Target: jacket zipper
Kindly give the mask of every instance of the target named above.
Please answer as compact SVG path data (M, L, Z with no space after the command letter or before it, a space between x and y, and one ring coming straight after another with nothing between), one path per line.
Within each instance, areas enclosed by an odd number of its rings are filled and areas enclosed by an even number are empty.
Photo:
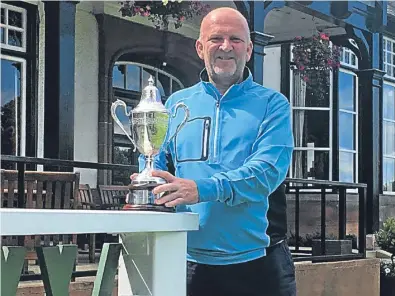
M209 123L209 119L206 119L204 123L204 127L203 144L203 158L205 159L207 158L207 154L208 146L207 148L208 142L208 137Z
M231 86L224 94L221 98L218 97L217 92L214 88L214 92L217 98L216 107L216 118L215 123L214 142L214 146L213 161L216 161L218 156L217 145L218 147L217 141L218 143L219 124L220 106L220 101L223 97L227 96L226 95L230 90L233 86Z

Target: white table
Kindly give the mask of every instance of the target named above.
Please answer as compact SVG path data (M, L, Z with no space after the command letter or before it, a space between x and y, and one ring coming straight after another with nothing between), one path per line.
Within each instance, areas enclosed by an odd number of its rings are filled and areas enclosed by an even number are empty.
M198 215L190 213L171 213L119 211L67 210L17 209L0 208L0 235L74 234L95 233L109 233L120 234L121 241L124 245L126 254L119 259L118 296L142 295L167 296L186 296L186 254L187 232L199 229Z

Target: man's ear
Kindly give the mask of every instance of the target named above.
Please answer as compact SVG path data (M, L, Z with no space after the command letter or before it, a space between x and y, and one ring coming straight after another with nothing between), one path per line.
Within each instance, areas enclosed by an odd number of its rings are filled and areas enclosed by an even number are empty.
M197 38L195 45L196 51L200 59L204 60L203 47L203 45L199 38L198 40Z
M249 41L249 43L247 49L247 57L246 61L248 62L250 59L252 55L253 48L253 44L252 41Z

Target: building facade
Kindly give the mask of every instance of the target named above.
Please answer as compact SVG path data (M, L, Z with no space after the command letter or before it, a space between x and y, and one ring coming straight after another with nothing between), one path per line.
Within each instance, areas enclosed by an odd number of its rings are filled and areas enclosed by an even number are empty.
M195 53L194 44L199 32L200 16L187 20L181 28L175 30L171 25L167 31L156 29L150 21L143 17L121 17L119 2L77 1L48 2L34 1L2 1L1 6L1 28L2 154L66 159L105 163L136 163L136 158L127 139L114 124L110 114L111 103L118 98L124 100L130 109L135 106L150 74L154 76L164 100L172 93L197 81L203 65ZM295 140L295 150L289 177L319 179L368 184L368 233L378 229L380 221L395 212L395 18L391 5L384 1L207 1L211 9L221 6L235 7L249 20L254 49L252 58L248 65L257 82L280 91L289 98L292 108L292 117ZM297 36L309 37L318 32L328 34L332 43L342 47L341 68L332 72L326 96L319 103L301 90L301 80L295 72L292 61L293 40ZM128 176L122 173L91 170L82 170L82 182L92 185L127 182ZM127 118L119 111L119 116L128 129Z

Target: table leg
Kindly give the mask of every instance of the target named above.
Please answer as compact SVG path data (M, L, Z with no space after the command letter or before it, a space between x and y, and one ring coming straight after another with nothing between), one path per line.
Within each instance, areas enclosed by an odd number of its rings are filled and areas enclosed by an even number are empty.
M120 235L120 240L124 246L123 256L120 256L118 282L118 296L142 295L165 296L186 296L186 254L187 232L159 232L157 233L142 233L124 234Z

